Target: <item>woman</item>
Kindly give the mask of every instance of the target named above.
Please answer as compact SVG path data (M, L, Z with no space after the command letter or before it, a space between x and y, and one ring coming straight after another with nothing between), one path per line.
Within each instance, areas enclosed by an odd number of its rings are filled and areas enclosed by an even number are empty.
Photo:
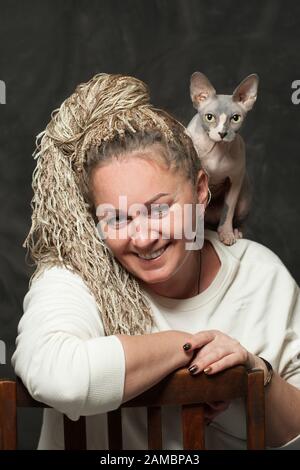
M135 78L118 75L100 74L77 87L74 93L55 111L45 131L39 135L35 156L38 160L33 177L32 226L25 243L37 267L24 300L24 314L19 324L17 347L12 360L13 366L34 398L56 409L45 409L39 449L63 448L62 412L74 420L87 415L88 449L107 449L106 413L146 390L179 367L188 367L191 374L213 374L237 364L263 368L266 386L267 442L268 447L300 448L300 366L298 358L300 327L299 288L276 255L260 244L244 239L229 247L222 246L215 232L206 230L203 242L201 238L203 211L208 202L208 182L191 141L182 125L165 112L151 106L146 85ZM247 447L243 403L235 399L230 403L212 403L207 405L206 446L210 449L242 449ZM146 448L146 416L144 408L123 410L124 449ZM180 449L182 445L179 433L180 409L168 406L164 411L164 449ZM272 364L274 371L272 381L267 362Z

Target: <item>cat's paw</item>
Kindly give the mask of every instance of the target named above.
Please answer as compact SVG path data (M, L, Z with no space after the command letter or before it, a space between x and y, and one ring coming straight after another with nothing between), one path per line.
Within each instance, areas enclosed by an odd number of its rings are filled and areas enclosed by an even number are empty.
M220 241L224 243L226 245L233 245L236 241L236 240L241 237L235 235L235 231L225 228L227 227L221 227L223 228L218 228L218 232Z

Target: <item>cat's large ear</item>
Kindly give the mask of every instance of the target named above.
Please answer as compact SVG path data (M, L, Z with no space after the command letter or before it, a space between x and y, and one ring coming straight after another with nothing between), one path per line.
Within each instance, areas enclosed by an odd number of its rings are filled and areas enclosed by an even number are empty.
M251 74L244 79L233 92L232 99L237 102L247 111L251 110L256 100L259 80L258 74Z
M206 100L211 97L213 97L216 93L216 91L208 79L203 73L199 72L194 72L191 77L190 82L190 93L191 97L194 107L198 110L199 106Z

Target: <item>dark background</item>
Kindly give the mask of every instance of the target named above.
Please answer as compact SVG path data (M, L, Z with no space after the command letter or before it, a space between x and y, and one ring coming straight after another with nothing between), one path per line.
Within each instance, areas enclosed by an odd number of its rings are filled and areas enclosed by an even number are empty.
M299 139L300 105L294 105L291 100L291 83L300 77L299 31L300 25L300 2L288 0L217 1L189 0L43 0L0 1L0 79L5 81L7 89L6 104L0 106L0 199L1 203L0 250L0 338L7 344L7 365L0 365L0 376L13 376L10 360L14 347L17 324L22 313L22 303L32 270L24 264L25 250L22 245L30 226L31 177L35 162L32 157L36 135L44 129L50 118L51 111L73 92L78 83L89 80L95 73L104 72L134 75L149 84L153 103L159 107L166 108L186 125L195 113L189 95L189 78L195 70L203 71L210 79L219 93L231 93L237 84L250 73L257 72L260 79L258 101L248 117L241 132L246 142L248 170L255 189L253 209L249 223L247 237L266 245L278 254L299 284L300 266L298 235L300 227L299 201L300 173ZM20 448L36 448L41 416L36 409L20 413Z

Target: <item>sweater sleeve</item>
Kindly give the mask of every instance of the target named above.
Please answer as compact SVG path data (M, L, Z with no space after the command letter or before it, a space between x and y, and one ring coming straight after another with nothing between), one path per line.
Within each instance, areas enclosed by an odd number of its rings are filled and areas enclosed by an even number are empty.
M33 281L31 287L24 298L23 305L24 313L19 323L15 351L12 358L12 365L33 398L46 404L65 414L74 421L80 417L102 413L118 408L122 402L125 378L125 356L122 344L116 335L105 336L102 321L94 298L80 276L63 267L51 267L44 271L41 276Z

